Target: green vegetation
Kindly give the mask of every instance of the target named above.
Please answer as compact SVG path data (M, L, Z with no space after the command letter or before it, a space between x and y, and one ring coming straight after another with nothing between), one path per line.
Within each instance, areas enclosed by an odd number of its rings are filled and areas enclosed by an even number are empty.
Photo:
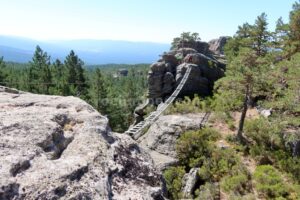
M259 148L260 154L261 152L262 151L272 151L285 148L284 147L284 143L283 139L281 135L282 128L281 128L279 123L271 123L268 119L262 118L258 118L260 119L250 120L252 121L247 121L245 129L245 134L250 141L251 139L253 145L257 148Z
M179 179L192 168L197 167L199 168L198 175L203 183L195 190L194 197L203 199L204 195L208 198L216 198L221 187L225 191L230 191L236 196L240 196L248 194L251 192L251 177L245 166L241 162L235 151L231 149L221 149L216 146L216 141L220 138L220 134L213 129L207 128L197 131L189 131L183 134L178 140L176 146L176 150L179 161L179 167L172 167L165 171L164 176L168 188L169 194L172 199L176 199L181 196L181 187L182 182L177 179ZM175 177L169 174L181 174Z
M5 72L6 65L5 64L3 61L3 57L1 57L0 60L0 83L5 81L6 80L6 76L7 76Z
M291 150L288 145L288 141L295 141L295 138L283 138L284 136L282 132L283 130L281 123L277 122L272 122L267 119L261 118L260 119L252 120L246 122L245 134L250 142L247 146L247 150L246 154L250 153L253 158L256 159L259 164L272 164L279 169L290 175L291 179L300 184L300 157L293 157Z
M180 192L181 192L182 183L182 179L185 173L185 171L183 167L171 167L165 171L164 174L163 174L166 181L166 184L168 191L173 198L175 199L179 199L182 197Z
M172 43L171 45L171 49L173 49L177 48L181 46L189 46L190 44L194 44L196 42L201 40L201 38L200 38L198 33L194 32L195 33L188 32L184 32L179 36L181 37L178 37L174 38Z
M190 99L186 98L184 101L175 103L167 112L172 113L190 113L208 111L213 112L217 122L227 126L230 130L235 131L235 122L239 122L237 133L233 135L223 136L210 129L186 132L179 139L176 146L177 155L179 160L177 168L184 169L187 174L191 168L199 168L198 174L200 181L192 197L198 199L219 199L220 190L230 199L255 199L259 197L265 199L300 199L300 163L299 150L295 149L295 145L300 139L300 91L300 3L296 2L293 6L288 23L284 23L281 17L278 21L276 29L270 32L268 28L267 16L264 12L255 20L254 24L246 23L238 27L238 31L228 42L225 47L225 54L227 59L226 76L216 82L213 97L204 103L199 103L199 98ZM248 118L247 111L255 106L261 108L271 109L272 113L270 117L257 116L253 118ZM218 138L227 139L230 146L224 149L217 146ZM182 191L178 188L170 194L170 198L175 200ZM252 166L248 165L248 159L252 160ZM237 112L241 117L236 119ZM174 43L180 40L175 38ZM174 187L168 184L168 188Z
M187 132L180 137L176 145L176 150L179 160L181 164L190 168L202 165L202 164L206 159L208 157L211 155L213 147L212 142L216 141L216 140L219 136L219 135L215 130L211 129L202 129L204 130L195 131L191 131Z
M295 199L296 196L294 188L284 181L281 176L279 172L273 167L269 165L260 165L262 166L258 166L254 173L255 186L260 195L264 198L269 198L276 199L281 197L281 199Z
M72 51L66 57L64 61L56 60L52 63L49 55L38 46L33 56L32 61L27 64L4 62L2 57L0 60L0 84L10 87L16 88L25 91L29 91L34 93L56 95L70 96L70 95L79 97L91 104L102 114L108 116L110 125L115 132L124 132L132 123L134 119L133 112L136 106L140 103L145 100L147 85L147 73L148 65L144 64L136 65L118 65L88 66L84 66L84 62ZM129 72L127 76L118 75L118 69L127 69Z

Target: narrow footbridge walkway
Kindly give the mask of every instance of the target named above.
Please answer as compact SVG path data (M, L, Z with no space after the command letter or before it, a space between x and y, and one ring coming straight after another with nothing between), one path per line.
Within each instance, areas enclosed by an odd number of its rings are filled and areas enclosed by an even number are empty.
M125 132L125 133L129 135L134 139L136 140L144 134L145 129L154 123L158 118L168 107L168 106L172 104L173 102L177 97L183 88L188 79L189 76L191 72L191 67L192 66L188 67L181 81L175 90L169 98L163 103L159 105L158 109L150 114L145 120L140 122ZM208 117L207 112L202 120L205 123ZM202 122L200 126L202 126L205 124L203 123Z

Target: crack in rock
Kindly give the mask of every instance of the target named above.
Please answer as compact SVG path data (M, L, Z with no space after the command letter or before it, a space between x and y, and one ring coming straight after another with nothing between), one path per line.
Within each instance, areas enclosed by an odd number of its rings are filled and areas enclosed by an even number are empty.
M19 189L20 185L17 183L11 183L5 186L2 186L0 189L0 199L3 200L10 200L15 198L13 197L18 197L19 195Z
M43 149L44 152L49 153L49 158L50 160L54 160L59 159L64 151L72 141L73 141L74 137L70 137L68 138L64 137L64 131L61 129L55 129L53 133L46 138L47 139L42 142L37 144L39 146Z
M30 168L31 165L29 160L22 160L24 161L20 161L17 163L12 165L11 169L10 170L10 174L14 177L18 174Z
M65 177L66 178L72 181L79 181L84 175L86 173L89 171L88 166L84 166L76 170L70 174Z

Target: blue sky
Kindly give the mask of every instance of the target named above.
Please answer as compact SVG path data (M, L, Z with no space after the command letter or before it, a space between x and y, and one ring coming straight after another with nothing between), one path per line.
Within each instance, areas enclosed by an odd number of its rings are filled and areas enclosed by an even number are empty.
M1 9L0 14L0 20L1 24L0 35L10 35L26 37L41 40L74 39L102 39L157 42L170 43L172 39L184 31L198 32L201 38L206 41L224 35L232 35L237 31L237 26L246 22L253 23L256 17L266 11L269 20L270 28L274 28L276 20L281 16L287 21L289 12L295 0L0 0Z

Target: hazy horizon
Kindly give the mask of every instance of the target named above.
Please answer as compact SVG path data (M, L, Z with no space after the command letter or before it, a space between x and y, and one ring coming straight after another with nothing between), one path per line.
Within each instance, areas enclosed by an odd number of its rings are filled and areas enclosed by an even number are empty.
M8 1L0 0L2 9L0 13L0 18L6 20L2 20L0 35L26 38L41 41L66 40L105 40L139 42L149 42L169 44L173 38L177 36L184 31L198 32L203 41L208 41L223 35L226 36L232 36L236 31L238 26L246 22L253 23L255 18L263 12L268 15L269 29L275 28L275 21L281 16L286 22L294 0L267 0L263 1L257 0L248 1L232 0L224 1L220 0L202 1L192 0L188 1L180 0L175 1L169 0L160 1L158 0L133 0L129 1L121 0L108 1L96 0L85 1L81 0L74 1L68 0L63 1L55 0L46 0L42 1L28 0L12 0Z

